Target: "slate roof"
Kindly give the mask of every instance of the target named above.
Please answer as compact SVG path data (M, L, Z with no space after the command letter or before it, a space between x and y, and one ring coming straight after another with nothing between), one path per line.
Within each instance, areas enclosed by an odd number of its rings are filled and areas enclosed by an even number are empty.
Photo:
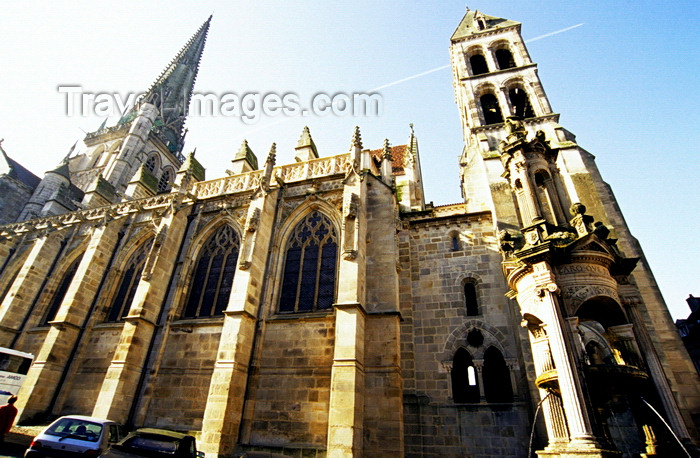
M16 161L8 156L4 150L0 146L0 151L1 155L0 160L4 159L8 166L9 171L7 174L11 177L19 181L33 189L37 187L41 179Z
M451 38L452 41L456 41L469 36L489 30L508 27L521 24L518 22L506 19L486 15L477 11L467 11L467 12L457 28ZM481 31L475 21L477 15L483 18L485 23L486 28Z

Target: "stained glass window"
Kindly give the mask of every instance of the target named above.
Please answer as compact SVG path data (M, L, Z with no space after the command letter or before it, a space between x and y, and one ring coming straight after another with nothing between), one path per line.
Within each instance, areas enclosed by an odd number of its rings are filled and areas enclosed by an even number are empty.
M111 322L117 322L122 320L127 315L134 297L153 239L150 239L141 246L131 257L120 279L120 283L110 307L106 321Z
M171 183L173 179L173 170L168 168L163 171L158 184L158 193L164 193L170 191L171 187Z
M194 271L189 296L183 314L183 318L208 317L222 315L226 307L230 294L237 263L240 247L239 239L234 229L228 225L223 225L211 236L202 249Z
M317 211L310 214L296 226L288 242L283 275L279 309L280 313L305 312L332 308L335 298L337 255L337 236L335 228L327 216Z
M53 321L72 281L82 258L82 253L68 268L65 272L54 294L50 304L44 317L42 320L42 324L48 324L48 322Z

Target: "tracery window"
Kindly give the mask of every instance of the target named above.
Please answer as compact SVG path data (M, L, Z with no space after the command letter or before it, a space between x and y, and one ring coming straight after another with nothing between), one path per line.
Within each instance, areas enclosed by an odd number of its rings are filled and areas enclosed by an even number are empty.
M239 237L234 229L229 224L224 224L210 237L201 250L192 279L190 291L183 314L183 318L194 318L220 316L226 308L230 294L240 249Z
M57 314L58 310L77 271L79 265L82 258L82 254L75 260L74 260L65 272L55 292L44 316L41 322L43 326L54 320Z
M117 322L122 320L127 315L135 295L136 291L153 239L150 239L135 251L131 257L120 279L118 288L111 303L106 321L109 322Z
M315 210L295 227L288 241L279 306L279 311L283 313L316 311L331 308L335 298L337 254L337 238L336 229L328 217Z
M151 172L153 173L155 170L157 163L157 156L153 153L147 160L145 163L146 168Z
M158 192L163 193L168 192L171 188L171 183L173 179L173 172L171 168L166 168L163 172L159 180L158 187Z

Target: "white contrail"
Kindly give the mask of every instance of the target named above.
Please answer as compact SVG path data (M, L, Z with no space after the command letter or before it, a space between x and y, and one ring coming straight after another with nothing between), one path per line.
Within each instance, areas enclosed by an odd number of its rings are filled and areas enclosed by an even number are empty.
M367 92L375 92L385 88L389 87L414 79L451 67L451 63L450 65L445 65L438 67L407 77L385 84L370 90ZM526 40L525 43L529 43L535 41L568 31L581 26L585 23L581 23L566 28L545 34ZM282 119L258 126L246 132L248 134L259 131L283 122L290 118L282 118Z
M370 90L369 92L374 92L403 82L423 76L449 67L452 65L445 65L411 76L389 83Z
M581 26L585 24L584 23L580 23L578 24L573 26L549 33L536 37L526 40L525 39L525 43L529 43L535 41L551 36L568 31Z
M441 70L451 67L451 65L442 65L444 66L437 67L430 70L425 71L418 74L403 78L393 82L385 84L376 88L372 89L367 92L374 92L395 85ZM535 41L548 37L571 30L581 26L585 23L581 23L576 25L542 35L524 41L528 43Z

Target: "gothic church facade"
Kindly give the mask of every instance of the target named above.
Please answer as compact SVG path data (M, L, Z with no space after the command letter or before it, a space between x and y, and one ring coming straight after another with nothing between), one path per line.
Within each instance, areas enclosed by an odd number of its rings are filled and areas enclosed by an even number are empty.
M468 10L451 39L451 60L464 144L458 168L464 203L438 207L425 203L417 138L411 128L406 145L366 149L356 128L348 153L321 157L307 128L301 134L293 164L277 165L273 143L262 166L245 141L226 176L208 180L194 154L183 155L185 115L211 19L196 32L136 106L113 125L86 135L84 152L69 155L39 180L2 151L0 251L0 344L36 355L19 397L20 422L31 423L62 414L86 414L113 419L133 427L148 426L192 432L209 458L270 453L291 456L530 456L679 456L693 447L700 410L700 380L680 340L650 270L591 154L580 147L553 112L515 22Z

